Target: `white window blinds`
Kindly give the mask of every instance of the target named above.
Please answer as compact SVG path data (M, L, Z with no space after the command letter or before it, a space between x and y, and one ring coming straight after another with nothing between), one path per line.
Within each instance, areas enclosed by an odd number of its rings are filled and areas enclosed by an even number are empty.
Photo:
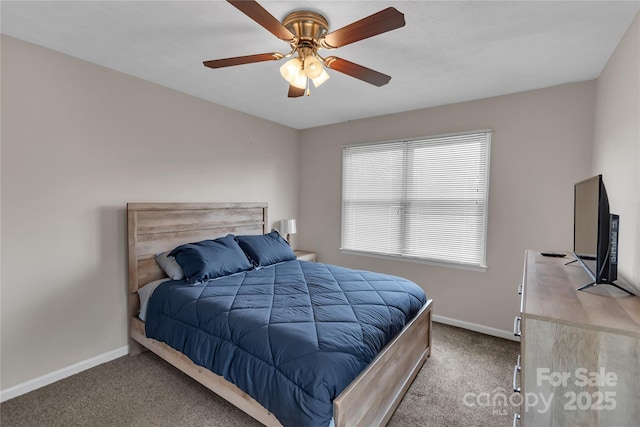
M344 147L343 153L343 188L342 249L381 255L396 256L485 267L486 233L489 171L490 130L471 133L440 136L415 140Z

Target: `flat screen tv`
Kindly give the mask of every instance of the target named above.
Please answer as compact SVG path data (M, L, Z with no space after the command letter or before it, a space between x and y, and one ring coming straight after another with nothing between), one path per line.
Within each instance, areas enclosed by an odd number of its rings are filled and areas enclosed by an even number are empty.
M581 290L601 284L606 284L614 286L626 292L630 292L614 283L617 278L619 216L610 213L609 202L601 174L575 184L574 193L574 256L588 273L593 281L578 289Z

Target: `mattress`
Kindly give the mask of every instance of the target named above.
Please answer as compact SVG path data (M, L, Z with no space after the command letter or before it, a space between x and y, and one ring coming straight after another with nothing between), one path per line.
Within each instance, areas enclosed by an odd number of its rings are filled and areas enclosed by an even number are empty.
M235 384L274 414L284 426L330 426L333 413L332 402L375 357L380 351L415 315L426 302L426 296L418 285L403 278L318 263L293 260L212 280L193 286L186 285L184 281L169 281L159 284L149 299L145 325L147 336L165 343L188 356L196 364L205 367Z

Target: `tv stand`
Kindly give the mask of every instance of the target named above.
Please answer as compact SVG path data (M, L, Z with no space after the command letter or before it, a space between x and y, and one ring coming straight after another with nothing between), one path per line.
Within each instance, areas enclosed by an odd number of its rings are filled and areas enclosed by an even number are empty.
M578 288L576 289L580 291L596 286L601 285L608 285L613 286L633 296L635 296L635 294L628 290L618 285L614 282L608 283L598 283L592 282L588 284ZM564 264L567 265L569 264Z

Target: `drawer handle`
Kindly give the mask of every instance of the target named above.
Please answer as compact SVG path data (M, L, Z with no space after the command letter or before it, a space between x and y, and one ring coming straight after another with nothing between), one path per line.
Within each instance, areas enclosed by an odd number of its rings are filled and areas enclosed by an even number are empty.
M520 414L516 413L514 415L512 427L516 427L517 424L520 424L520 420L521 418Z
M519 283L518 286L518 294L521 295L522 295L523 291L523 283Z
M521 330L520 326L521 322L521 318L520 316L516 316L514 320L513 331L515 336L521 337Z
M517 378L518 374L521 370L520 361L520 356L519 354L517 363L514 367L513 374L513 391L519 393L521 392L521 388L517 386Z

